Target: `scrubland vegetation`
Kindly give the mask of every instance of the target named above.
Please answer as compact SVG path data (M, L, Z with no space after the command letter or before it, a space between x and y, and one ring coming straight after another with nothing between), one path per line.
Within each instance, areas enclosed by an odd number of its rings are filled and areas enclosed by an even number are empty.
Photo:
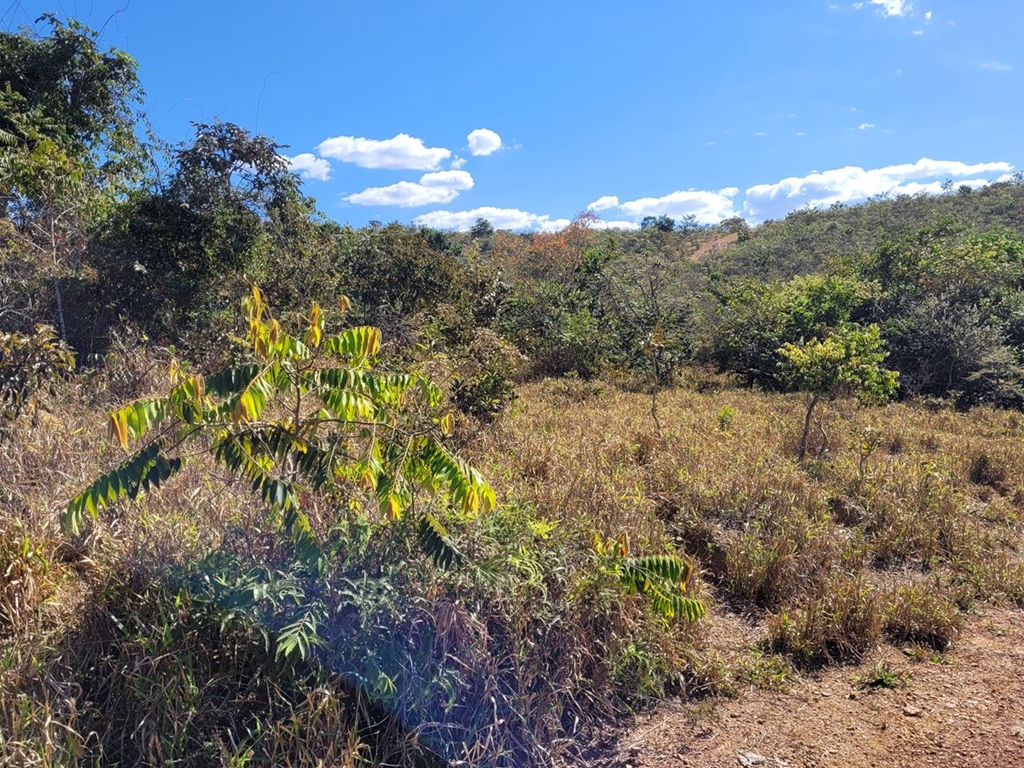
M894 642L927 660L955 643L966 614L990 603L1024 605L1021 513L1024 508L1024 239L1024 186L1018 182L797 214L755 227L734 219L714 228L653 218L638 232L601 232L585 214L559 234L496 233L484 220L466 234L392 225L355 230L324 219L269 140L230 124L195 125L195 141L175 149L147 136L133 60L99 46L88 30L54 21L49 37L0 34L0 530L0 763L15 765L545 765L589 758L623 717L662 699L730 696L751 685L778 686L812 668L867 658L880 643ZM761 637L737 662L716 645L716 616L740 614Z

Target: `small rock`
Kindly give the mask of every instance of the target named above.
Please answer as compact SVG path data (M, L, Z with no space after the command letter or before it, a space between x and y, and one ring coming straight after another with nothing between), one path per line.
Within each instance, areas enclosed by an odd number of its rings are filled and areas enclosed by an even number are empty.
M762 755L752 752L744 752L737 755L740 765L746 768L751 768L754 766L766 765L767 759Z
M1010 735L1016 737L1024 737L1024 725L1018 724L1011 727L1009 731Z
M906 705L903 709L903 715L910 717L923 717L924 711L920 708L916 707L912 705Z

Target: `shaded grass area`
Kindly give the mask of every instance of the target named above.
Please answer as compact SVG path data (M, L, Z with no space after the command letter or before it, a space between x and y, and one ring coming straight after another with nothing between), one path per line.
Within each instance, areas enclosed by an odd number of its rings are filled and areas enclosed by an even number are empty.
M965 613L984 600L1024 604L1019 548L1024 497L1024 427L1017 414L981 408L966 414L901 405L869 410L841 403L827 413L808 462L795 461L804 407L801 398L739 390L703 377L659 397L660 435L650 420L650 396L609 385L560 379L523 386L515 412L493 426L463 429L461 447L503 497L498 512L473 520L438 509L467 563L460 570L441 570L417 553L414 529L401 523L380 526L348 513L323 531L335 554L326 573L303 572L247 493L196 461L171 489L110 513L84 537L70 541L56 529L57 512L86 479L117 459L102 433L102 409L150 385L143 374L66 392L59 410L19 422L0 445L6 472L0 484L0 763L21 765L432 765L461 760L478 765L544 765L581 755L620 716L661 697L729 693L745 683L778 688L797 668L860 659L885 640L941 651L955 640ZM594 539L625 539L632 554L688 554L702 569L695 593L711 603L711 621L688 625L658 617L644 597L624 591L612 563L595 550ZM714 617L735 612L760 629L761 644L734 663L724 661ZM282 632L316 608L311 652L300 660L280 653Z

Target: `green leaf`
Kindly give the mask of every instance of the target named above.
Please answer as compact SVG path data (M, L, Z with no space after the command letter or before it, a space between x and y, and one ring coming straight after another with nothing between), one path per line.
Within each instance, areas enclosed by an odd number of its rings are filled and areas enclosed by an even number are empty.
M70 501L61 517L61 523L65 530L73 534L78 533L83 526L86 512L94 519L101 509L125 497L135 499L139 493L158 487L182 468L185 462L179 458L168 459L160 454L161 442L153 442L114 469L100 477Z
M422 551L433 560L437 566L446 569L460 566L462 562L462 556L444 526L432 514L428 513L421 518L418 528L418 538Z

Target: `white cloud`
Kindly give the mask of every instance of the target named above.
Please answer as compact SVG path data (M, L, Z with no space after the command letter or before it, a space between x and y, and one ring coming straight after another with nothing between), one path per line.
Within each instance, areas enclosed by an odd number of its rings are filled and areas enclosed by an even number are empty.
M460 170L450 170L424 174L418 183L404 181L384 187L372 187L344 198L347 202L358 205L372 205L410 207L447 203L456 198L460 192L470 189L474 186L474 180L468 172Z
M648 197L620 203L618 207L623 214L636 218L665 215L675 218L683 218L693 215L698 223L716 223L722 220L737 215L732 198L736 196L739 190L734 187L728 187L716 192L695 190L677 191L658 198Z
M931 22L931 21L933 17L933 11L929 11L924 14L924 20L926 24Z
M1005 162L984 163L971 165L956 161L939 161L923 158L915 163L895 165L869 170L853 166L784 179L774 184L755 185L746 190L744 213L746 217L759 220L778 218L799 208L827 206L837 202L844 203L861 202L876 195L891 194L914 194L921 191L930 192L940 188L942 180L955 177L975 176L969 183L978 183L978 174L1006 173L1012 171L1012 166Z
M587 210L596 211L601 211L613 208L618 207L619 203L619 198L616 196L602 196L595 201L587 205Z
M981 63L982 68L994 71L1003 72L1011 71L1012 67L1010 65L997 61L994 60Z
M880 6L879 11L888 17L895 16L901 16L909 14L912 9L912 4L906 0L869 0L872 5Z
M477 156L486 156L491 154L498 150L502 147L502 140L499 134L489 129L482 128L476 129L469 133L467 137L468 146L472 155Z
M348 136L340 136L329 138L319 144L316 149L321 156L355 164L362 168L383 169L437 170L441 162L453 155L449 149L425 146L424 141L401 132L391 139L379 140Z
M924 30L922 29L918 29L920 30L916 30L912 31L912 35L916 36L920 36L924 35Z
M330 181L331 166L329 162L310 153L302 153L293 157L283 156L292 172L297 173L303 178L324 181Z
M466 231L480 218L488 220L496 229L515 230L539 230L550 231L563 228L571 222L567 219L553 219L548 215L540 215L513 208L500 208L486 206L470 210L456 212L443 210L429 212L413 218L414 224L445 230L455 230Z
M909 195L922 194L936 195L944 192L945 181L933 181L928 183L912 182L903 185L900 189L900 194L905 194ZM965 186L974 189L980 188L992 183L992 181L980 178L968 179L955 182L954 187L958 189Z
M457 170L462 168L466 164L466 159L456 155L451 161L449 165L451 169Z
M624 229L627 230L638 230L641 226L637 223L632 221L620 220L607 221L601 220L590 222L590 228L597 230Z
M874 124L868 123L861 123L858 128L861 131L869 130L876 127Z

